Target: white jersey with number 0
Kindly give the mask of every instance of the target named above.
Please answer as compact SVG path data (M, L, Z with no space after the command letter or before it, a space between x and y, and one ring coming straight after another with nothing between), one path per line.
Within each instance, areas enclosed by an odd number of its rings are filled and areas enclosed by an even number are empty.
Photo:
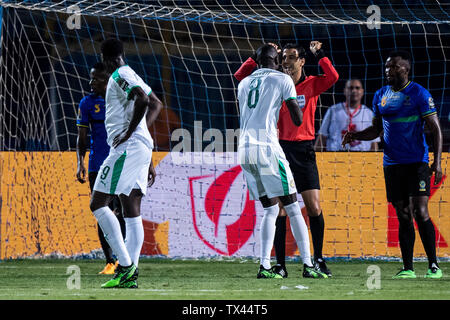
M238 87L238 95L240 110L240 126L241 130L238 151L239 161L245 177L250 194L250 199L255 200L265 196L271 198L293 194L297 192L292 173L283 151L278 141L277 130L277 125L279 113L283 101L297 98L297 93L292 79L287 75L275 70L263 68L258 70L248 77L241 81Z
M112 147L113 139L122 132L127 129L132 117L134 106L134 101L130 96L132 89L136 87L141 87L148 96L153 91L127 64L116 69L109 79L107 87L105 102L106 106L105 123L107 134L107 143ZM131 136L136 137L145 143L150 149L153 149L153 140L148 130L145 117L145 115Z
M293 80L287 75L276 70L266 68L262 68L257 70L252 74L241 81L238 87L238 96L240 112L240 127L241 131L239 145L247 143L251 144L266 145L274 144L279 146L277 131L277 125L279 113L283 101L292 99L296 99L297 95Z

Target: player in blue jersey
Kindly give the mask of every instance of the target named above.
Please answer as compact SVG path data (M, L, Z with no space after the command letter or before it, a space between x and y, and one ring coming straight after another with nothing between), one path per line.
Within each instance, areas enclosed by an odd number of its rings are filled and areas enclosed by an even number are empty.
M100 167L109 153L110 148L107 142L107 136L104 122L105 120L105 103L106 87L108 82L109 76L103 63L99 62L92 67L90 73L90 85L92 93L81 100L79 106L79 113L77 121L78 132L77 145L77 180L81 183L86 183L86 170L84 162L86 150L88 146L88 132L90 128L90 147L88 173L88 177L91 193ZM98 226L98 233L102 249L105 255L106 260L106 264L100 274L114 274L116 265L112 250L105 238L100 226ZM125 222L121 212L120 200L116 197L110 204L110 208L115 212L120 224L123 236L125 237Z
M390 54L385 63L385 73L388 84L376 92L373 101L373 110L375 115L372 126L358 132L349 132L343 137L342 146L355 140L371 140L378 137L384 129L384 156L383 161L387 198L392 204L395 209L399 222L399 239L404 268L392 278L398 279L407 278L416 278L413 266L413 253L415 238L413 217L418 226L420 236L430 265L424 278L442 278L442 272L439 268L436 257L435 230L428 211L428 201L430 193L430 178L434 171L436 185L442 180L441 160L442 146L442 134L433 99L428 91L418 84L409 80L409 74L411 67L411 59L408 52L396 51ZM428 146L425 139L424 124L428 127L433 137L433 163L429 168Z

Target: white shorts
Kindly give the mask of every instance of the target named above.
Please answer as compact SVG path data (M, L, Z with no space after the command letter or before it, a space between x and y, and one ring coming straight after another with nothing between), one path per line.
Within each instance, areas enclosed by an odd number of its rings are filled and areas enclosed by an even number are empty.
M108 194L114 195L124 194L128 196L133 189L140 189L143 194L146 194L148 178L148 172L150 163L152 156L152 150L147 147L144 143L135 137L131 137L130 139L120 145L116 148L111 148L108 156L104 161L100 168L94 185L93 190Z
M239 148L239 159L248 188L250 192L250 200L257 200L264 196L271 198L293 194L297 192L294 180L293 175L290 169L289 164L281 148L277 146L264 147L253 145L246 149L244 148Z

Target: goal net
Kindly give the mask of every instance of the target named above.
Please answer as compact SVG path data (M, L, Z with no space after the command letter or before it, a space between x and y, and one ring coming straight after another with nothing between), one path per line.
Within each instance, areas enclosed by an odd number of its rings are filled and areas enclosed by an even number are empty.
M319 40L339 75L339 81L319 97L315 123L317 133L328 107L345 100L343 90L346 79L360 79L365 91L362 102L370 107L374 93L383 85L384 63L388 53L395 49L407 50L413 55L411 78L430 91L437 106L444 136L443 168L446 176L450 143L448 48L450 41L449 6L435 1L416 1L411 5L401 1L391 1L378 6L369 1L296 1L292 4L284 1L242 1L237 4L232 1L66 1L2 1L0 76L0 171L1 175L0 258L55 254L65 255L88 254L99 249L95 220L89 209L89 188L75 180L78 104L89 92L89 69L100 60L100 43L109 36L121 39L125 45L126 61L153 89L165 106L150 131L156 143L153 158L158 174L157 181L143 201L142 213L145 221L146 237L142 254L176 257L195 257L215 255L242 256L258 256L261 204L249 201L242 173L236 162L226 160L235 156L239 118L237 99L237 80L232 76L245 60L263 43L272 42L282 46L288 43L299 43L308 50L310 40ZM322 188L321 197L326 224L324 254L330 257L366 257L399 256L396 218L385 198L381 153L318 152L317 157ZM430 203L430 214L437 230L438 256L448 257L450 193L446 179L435 188ZM308 76L323 73L312 54L307 53L305 71ZM181 145L185 154L200 157L200 161L177 163L174 153ZM296 254L295 243L288 231L288 255ZM418 255L423 255L423 248L417 247ZM207 162L203 155L212 153Z

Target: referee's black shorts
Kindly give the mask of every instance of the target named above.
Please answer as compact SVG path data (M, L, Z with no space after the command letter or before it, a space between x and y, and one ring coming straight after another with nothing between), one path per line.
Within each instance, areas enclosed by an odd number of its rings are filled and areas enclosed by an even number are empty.
M420 163L400 164L385 166L384 171L386 190L387 198L389 202L405 201L409 201L409 197L414 196L430 196L430 185L431 171L427 163L419 162Z
M280 144L289 163L290 168L292 172L298 193L308 190L312 190L315 189L320 190L319 176L316 161L316 157L313 144L313 141L293 141L279 140Z

